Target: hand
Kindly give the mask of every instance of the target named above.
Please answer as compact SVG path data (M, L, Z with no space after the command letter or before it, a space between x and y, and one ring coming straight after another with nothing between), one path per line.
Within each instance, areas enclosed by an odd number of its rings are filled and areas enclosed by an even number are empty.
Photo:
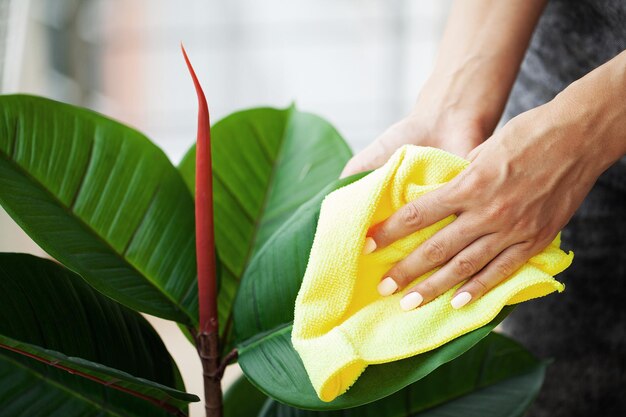
M451 152L464 157L488 136L479 118L471 114L448 108L439 110L443 106L432 106L433 101L429 100L424 93L412 113L389 128L365 149L357 154L349 161L341 174L341 178L361 172L378 168L383 165L394 152L398 148L405 144L410 144L435 147ZM420 104L420 102L431 102L431 107Z
M383 165L396 149L405 144L436 147L464 157L491 134L499 121L535 25L545 4L545 0L529 2L509 2L487 1L470 2L458 1L453 5L432 72L421 91L414 110L410 115L392 126L370 145L351 159L342 173L342 177L377 168Z
M397 240L453 214L457 216L455 220L431 237L384 275L378 288L381 295L391 295L425 273L439 267L431 276L411 288L400 302L402 309L409 310L429 302L461 282L466 281L456 292L452 302L453 308L459 308L477 299L511 275L529 259L546 247L569 220L606 166L601 147L594 146L593 123L571 123L560 103L550 103L518 116L470 154L470 165L449 183L407 204L383 222L370 229L366 246L370 249L383 248Z

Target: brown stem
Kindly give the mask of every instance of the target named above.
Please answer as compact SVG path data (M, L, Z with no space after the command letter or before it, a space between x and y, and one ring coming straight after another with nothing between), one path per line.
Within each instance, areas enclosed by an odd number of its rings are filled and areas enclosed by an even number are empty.
M218 377L222 379L225 369L229 364L231 360L235 360L238 356L238 352L235 347L223 358L216 372Z
M221 378L223 374L223 368L220 372L221 366L219 352L219 339L218 332L200 332L197 337L198 344L197 348L201 361L203 369L205 405L206 417L222 417L223 412L221 382Z

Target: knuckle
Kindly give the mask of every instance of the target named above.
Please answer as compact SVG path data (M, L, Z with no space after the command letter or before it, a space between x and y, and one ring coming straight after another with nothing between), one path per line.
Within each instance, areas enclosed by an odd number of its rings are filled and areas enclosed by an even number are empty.
M474 232L477 228L475 222L474 223L471 219L467 221L459 221L455 220L458 225L457 227L456 225L456 235L459 236L466 236Z
M378 227L376 227L372 234L372 237L378 246L381 247L387 246L390 239L389 232L387 224L382 224Z
M474 260L469 258L461 258L454 262L453 269L454 272L457 276L466 277L470 276L476 272L476 264Z
M504 219L508 217L510 212L510 205L505 201L497 201L490 206L489 215L490 218L496 220Z
M512 232L517 233L522 233L526 234L531 233L530 228L531 228L531 224L530 220L526 217L523 217L514 222L512 229Z
M464 189L468 191L473 193L477 189L482 189L489 185L488 177L485 173L478 169L468 169L466 174L463 178Z
M430 263L435 264L439 264L446 260L445 251L443 245L439 242L435 240L431 240L426 242L424 248L424 256Z
M423 210L417 201L412 201L403 208L401 213L403 222L408 226L412 228L417 228L422 224L424 217Z
M485 259L486 255L491 255L491 259L495 258L496 255L497 257L498 252L496 249L495 244L492 242L486 242L483 247L480 255L477 256L481 256Z
M416 286L417 291L425 298L423 299L430 299L435 298L438 294L438 289L431 281L431 280L426 279Z
M548 246L554 239L558 232L554 232L553 227L542 227L537 233L535 239L538 245L542 249Z
M402 263L398 263L389 271L387 275L392 277L400 287L405 286L409 280L409 276L403 264Z
M527 236L533 238L538 238L543 235L546 231L544 220L536 217L523 216L518 220L514 223L512 231L517 234L523 236Z
M507 277L513 274L516 270L515 265L515 261L511 257L507 256L503 256L496 262L495 267L498 273L502 276Z
M488 290L488 286L486 284L483 280L483 279L479 277L475 277L470 281L474 284L480 289L481 293L483 293L487 291Z
M469 175L465 174L465 171L463 171L450 181L446 186L448 190L448 195L443 197L444 199L453 198L458 201L465 201L470 199L473 195L471 183L472 179L469 179Z

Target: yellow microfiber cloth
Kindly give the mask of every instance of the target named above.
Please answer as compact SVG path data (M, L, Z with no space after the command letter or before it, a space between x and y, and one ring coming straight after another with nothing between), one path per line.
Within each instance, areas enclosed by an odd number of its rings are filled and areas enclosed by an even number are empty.
M292 342L300 356L313 386L321 400L328 402L347 391L369 364L379 364L398 360L434 349L470 331L489 323L505 305L518 303L565 289L553 276L571 265L573 253L567 254L560 249L560 236L510 277L476 301L458 310L451 308L450 301L458 285L429 303L410 311L402 311L399 301L411 286L430 275L433 271L415 279L411 284L391 296L381 297L376 286L387 271L437 231L454 220L454 215L402 239L387 247L366 255L362 254L367 230L373 225L381 222L406 203L448 182L470 164L466 160L439 149L406 145L397 150L385 165L359 180L333 192L324 199L305 275L295 303Z

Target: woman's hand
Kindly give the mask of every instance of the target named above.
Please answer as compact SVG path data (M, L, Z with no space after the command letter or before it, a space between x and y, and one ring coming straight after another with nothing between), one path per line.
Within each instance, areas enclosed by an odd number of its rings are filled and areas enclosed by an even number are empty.
M412 113L389 128L365 149L357 154L349 161L341 174L341 178L361 172L378 168L383 165L394 152L398 148L405 144L410 144L440 148L464 157L475 147L481 143L486 137L479 122L469 116L456 115L451 112L441 112L442 117L435 118L432 111L421 111L419 105Z
M469 155L470 165L449 183L407 204L382 223L375 226L368 233L367 251L385 247L397 240L453 214L458 217L426 241L384 275L378 287L380 295L389 295L405 287L416 278L435 268L440 268L426 279L411 288L400 302L402 309L409 310L429 302L461 282L466 281L456 292L452 302L453 308L460 308L477 299L511 275L529 259L546 247L569 220L601 173L610 163L602 148L594 139L597 126L592 119L578 116L565 99L557 97L553 102L524 113L511 121Z

